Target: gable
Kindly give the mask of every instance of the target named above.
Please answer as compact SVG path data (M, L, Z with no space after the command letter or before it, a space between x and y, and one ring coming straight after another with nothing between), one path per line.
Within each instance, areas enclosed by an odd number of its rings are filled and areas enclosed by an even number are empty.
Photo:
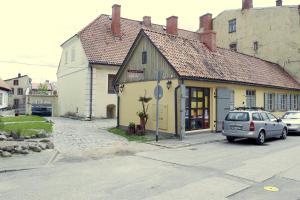
M161 54L157 49L146 36L142 34L140 38L139 37L136 45L129 53L129 55L124 62L120 70L120 74L118 80L119 84L131 82L142 81L151 81L156 80L157 73L160 69L163 73L162 79L170 79L177 78L177 74L171 66ZM147 56L147 61L144 65L142 62L143 61L142 56L143 52L146 52Z

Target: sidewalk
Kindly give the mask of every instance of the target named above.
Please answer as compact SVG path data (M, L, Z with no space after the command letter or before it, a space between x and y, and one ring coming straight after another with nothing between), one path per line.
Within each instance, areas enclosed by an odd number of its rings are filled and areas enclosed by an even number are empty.
M38 153L31 152L30 154L24 155L13 155L12 157L6 158L1 158L0 156L0 174L3 173L11 171L15 171L32 169L41 167L45 166L51 162L53 160L57 153L57 152L58 151L50 149L52 150L46 150L42 152Z
M196 145L223 141L225 140L224 135L223 137L221 133L200 133L198 134L188 135L187 134L183 140L180 140L177 138L168 139L162 140L157 141L159 142L153 141L147 143L149 144L155 145L167 148L178 148Z

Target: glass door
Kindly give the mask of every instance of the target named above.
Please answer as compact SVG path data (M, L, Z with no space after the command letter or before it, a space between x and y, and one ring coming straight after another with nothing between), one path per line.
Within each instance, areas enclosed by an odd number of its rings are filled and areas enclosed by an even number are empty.
M185 115L186 129L187 131L194 130L205 129L209 128L209 89L207 88L186 88L186 110Z

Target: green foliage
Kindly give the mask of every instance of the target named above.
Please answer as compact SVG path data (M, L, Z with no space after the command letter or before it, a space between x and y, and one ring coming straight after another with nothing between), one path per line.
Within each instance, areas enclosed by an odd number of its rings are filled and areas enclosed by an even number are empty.
M129 125L130 128L135 128L136 124L134 122L130 122Z
M22 116L10 117L0 117L0 123L3 122L17 122L32 121L46 121L46 119L42 117L36 116L24 115L20 115Z
M40 94L43 95L47 95L48 93L48 88L47 84L44 84L40 83L37 91L39 95Z
M141 118L139 119L143 119L145 122L144 126L145 126L148 120L148 112L147 114L149 105L148 103L153 99L151 97L147 97L146 94L146 89L145 92L144 96L140 97L139 97L138 101L141 102L142 106L142 111L137 112L137 115Z
M128 135L126 131L122 129L116 128L112 128L108 129L108 132L121 136L125 138L129 141L146 142L154 140L146 136L130 135Z

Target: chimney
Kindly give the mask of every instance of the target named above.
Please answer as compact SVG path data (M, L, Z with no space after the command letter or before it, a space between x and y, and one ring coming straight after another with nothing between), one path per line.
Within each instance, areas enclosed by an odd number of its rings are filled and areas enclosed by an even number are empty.
M18 78L22 77L21 76L21 73L18 73Z
M246 9L250 9L253 8L253 1L251 0L242 0L242 10Z
M282 6L282 0L276 0L276 6L278 7Z
M121 35L121 27L120 18L121 6L116 4L115 3L112 7L112 20L111 27L112 33L115 37L116 36L120 37Z
M178 17L176 16L170 16L172 17L168 17L167 20L167 26L166 30L167 34L176 35L178 35Z
M209 13L204 15L199 18L200 20L200 41L205 44L210 51L215 51L217 50L216 43L216 32L212 31L213 27L212 14Z
M213 26L212 28L212 14L208 13L200 17L200 23L199 30L200 32L204 32L207 31L212 30Z
M143 19L143 25L147 27L150 27L151 25L151 17L149 16L144 16Z

